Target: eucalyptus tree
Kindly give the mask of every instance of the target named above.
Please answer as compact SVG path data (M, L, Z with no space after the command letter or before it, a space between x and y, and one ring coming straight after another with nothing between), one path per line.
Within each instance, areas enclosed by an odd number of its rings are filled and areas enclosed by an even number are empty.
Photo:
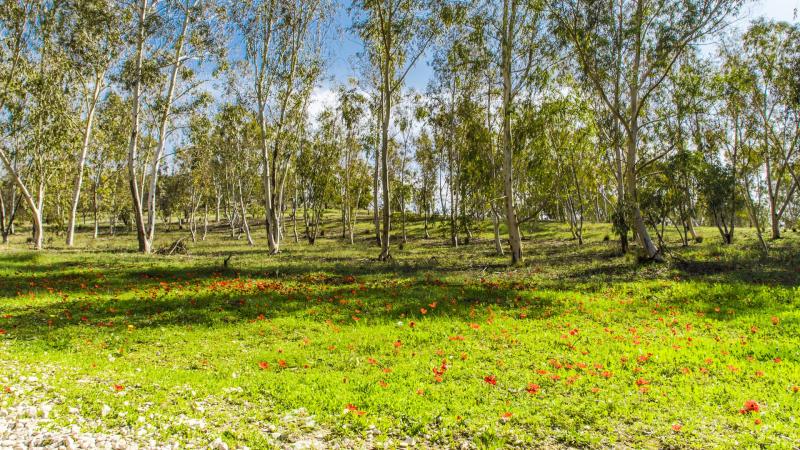
M94 224L94 237L97 238L100 232L100 213L107 213L109 225L108 231L110 235L114 235L116 221L125 208L126 203L121 200L125 187L126 152L130 131L130 105L117 93L111 92L98 107L96 131L92 143L92 148L87 158L87 173L89 180L91 193L92 213Z
M259 187L258 178L259 162L258 143L260 138L257 122L251 112L242 105L224 104L215 118L213 136L207 137L212 141L207 143L214 149L212 159L218 162L218 168L223 171L222 175L228 195L229 223L233 234L237 221L240 229L244 232L249 245L253 247L254 243L248 220L248 210ZM198 129L195 134L199 151L204 143L204 133ZM205 164L198 160L197 164Z
M0 94L0 107L2 126L8 137L0 146L0 158L7 173L14 182L30 213L33 225L32 245L37 250L43 247L45 194L49 183L66 162L66 152L75 136L69 123L73 113L71 102L72 73L67 57L68 47L60 44L68 37L68 30L59 26L70 12L64 4L45 2L20 2L13 6L6 4L1 13L5 32L20 33L3 39L3 84Z
M430 238L429 227L429 222L431 215L434 210L437 164L433 142L427 130L423 129L415 138L414 147L414 159L418 167L415 194L415 202L423 218L423 231L425 240Z
M529 97L543 89L547 80L546 76L552 66L552 47L549 42L547 18L545 14L545 2L537 0L504 0L498 4L490 3L486 12L490 26L486 28L486 32L491 33L497 32L499 40L493 51L493 60L501 78L501 135L500 144L503 156L502 172L505 216L512 264L523 263L523 252L518 213L516 203L514 168L515 144L514 140L513 119L516 112L518 97L522 93Z
M214 194L213 189L213 184L207 181L213 177L214 148L220 148L214 141L214 125L209 115L199 112L192 115L190 119L187 139L188 145L177 154L177 164L181 172L185 174L189 190L187 207L189 218L189 229L193 241L197 240L197 212L202 204L203 210L203 232L201 240L205 240L208 229L208 209L209 203ZM241 177L238 178L241 183Z
M713 129L707 136L705 149L707 164L701 184L703 199L725 244L733 244L738 209L744 203L750 212L750 202L743 202L745 197L749 198L751 192L742 192L743 178L748 177L746 160L748 151L755 139L755 116L751 114L750 101L754 76L745 63L739 47L728 42L721 47L719 57L719 68L713 72L710 86L712 94L715 98L713 113Z
M354 244L354 231L358 206L362 197L365 193L361 183L353 183L354 173L361 161L361 143L359 138L361 133L366 112L367 102L366 96L358 90L356 80L351 80L349 88L343 85L337 90L338 102L337 111L342 123L344 135L342 145L343 154L340 162L342 174L342 237L349 233L349 243Z
M581 99L577 90L573 89L566 94L548 98L542 105L538 116L544 121L540 137L543 147L547 149L549 154L546 158L551 160L553 176L549 185L558 200L556 215L562 211L573 237L581 246L584 242L583 227L584 223L591 215L591 205L598 195L597 186L602 184L606 172L603 167L601 151L596 139L596 126L590 106L587 101ZM548 168L548 162L543 165ZM595 215L594 220L600 220ZM537 170L542 171L541 165Z
M436 14L442 18L445 25L451 18L449 5L444 5L437 11L432 11L432 5L426 0L360 0L354 4L359 11L355 25L365 42L370 62L379 69L379 113L381 182L383 211L382 216L381 249L379 260L388 260L390 256L390 232L391 212L389 181L389 146L391 121L394 97L401 91L408 74L417 62L424 54L436 35Z
M795 167L800 158L800 77L796 74L800 66L800 25L783 22L768 22L761 20L754 23L743 36L743 48L747 65L753 75L752 98L753 112L757 118L760 153L763 160L772 239L779 239L781 222L786 209L800 186L800 180Z
M243 35L245 51L246 76L252 87L246 97L257 115L260 132L260 144L262 156L264 200L269 251L273 255L280 250L283 205L285 188L293 157L298 146L297 133L304 125L305 110L313 87L321 74L321 40L325 35L329 20L329 5L321 0L295 0L284 2L273 0L243 0L234 2L232 12L238 31Z
M638 203L637 188L639 181L639 168L643 150L641 144L642 118L647 109L650 98L671 72L676 62L688 49L725 25L727 19L736 13L742 4L742 0L661 0L654 2L643 0L558 0L550 10L560 35L568 42L585 81L593 90L612 117L612 129L619 127L625 140L615 139L613 156L617 167L619 212L630 222L648 258L662 259L659 250L652 242Z
M77 159L66 234L66 246L72 246L74 242L74 229L88 153L92 143L96 112L101 100L101 94L109 83L109 73L124 49L121 30L125 19L124 14L128 11L117 7L105 0L86 0L69 4L73 9L68 18L62 25L70 28L69 40L68 44L70 49L68 57L79 82L83 97L82 102L83 124L81 144ZM97 231L97 224L95 220L95 235Z
M326 108L320 115L318 128L311 138L301 140L296 169L302 192L305 227L305 233L308 243L314 245L320 233L325 206L339 201L337 185L337 175L335 170L320 170L320 168L334 168L341 157L341 149L342 131L337 119L336 111L331 108Z
M206 94L197 90L200 84L193 73L205 62L214 57L220 62L224 52L225 43L221 27L225 18L215 0L162 0L164 4L160 16L163 23L169 25L164 37L169 44L157 56L167 71L165 85L159 86L153 107L157 123L157 133L155 151L150 163L149 186L147 190L147 229L146 238L151 244L155 236L156 222L156 206L159 172L163 160L171 125L176 115L196 110L211 99Z

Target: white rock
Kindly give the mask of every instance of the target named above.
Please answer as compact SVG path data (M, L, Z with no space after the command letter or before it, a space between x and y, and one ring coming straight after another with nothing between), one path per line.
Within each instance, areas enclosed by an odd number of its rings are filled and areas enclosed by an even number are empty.
M216 438L211 444L211 448L214 450L228 450L229 448L227 444L219 438Z

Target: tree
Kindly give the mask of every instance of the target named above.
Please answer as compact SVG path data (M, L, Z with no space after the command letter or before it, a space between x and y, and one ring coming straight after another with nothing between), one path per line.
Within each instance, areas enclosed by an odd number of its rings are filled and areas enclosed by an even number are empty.
M800 186L800 182L794 168L800 151L800 99L797 84L798 80L797 71L800 66L800 25L793 25L783 22L766 22L762 20L754 23L743 37L743 48L747 64L753 76L751 85L752 91L753 112L759 120L754 124L759 127L760 153L763 160L772 239L780 239L781 220L794 194Z
M653 244L641 213L638 200L639 168L646 160L642 161L641 135L643 131L642 117L646 111L651 96L663 83L680 57L693 45L724 25L726 19L736 13L742 2L738 0L663 0L651 5L645 0L560 0L552 10L559 34L570 44L585 82L592 88L612 117L611 130L620 127L624 136L624 148L621 138L612 144L616 146L614 157L617 166L619 214L628 217L647 257L662 260L658 248Z
M363 15L356 25L366 43L370 60L379 70L380 78L379 91L380 103L379 111L381 182L383 202L381 246L380 260L388 260L390 256L389 238L391 217L390 208L389 174L389 131L394 97L402 88L406 76L426 50L434 38L435 30L431 22L432 16L428 5L420 0L363 0L357 3Z
M121 30L123 22L120 11L107 2L100 0L88 0L72 4L75 8L69 25L71 29L70 54L70 61L79 77L83 96L85 115L81 146L77 158L77 166L66 233L66 246L74 245L74 230L87 156L92 143L96 112L99 106L101 93L107 87L109 72L123 48Z

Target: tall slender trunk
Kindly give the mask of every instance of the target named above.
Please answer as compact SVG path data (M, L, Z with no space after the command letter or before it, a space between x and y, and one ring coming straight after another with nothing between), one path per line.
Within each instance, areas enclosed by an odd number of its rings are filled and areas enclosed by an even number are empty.
M208 201L207 197L204 203L204 209L203 228L203 232L201 238L202 241L205 241L207 237L209 220L208 219Z
M239 200L242 218L242 227L246 235L247 240L249 246L254 246L254 242L252 238L249 225L247 221L247 214L245 202L242 191L241 180L239 178L238 184L238 188Z
M383 218L381 237L381 252L379 256L379 260L388 260L390 255L390 229L391 223L389 179L388 172L388 152L389 130L392 104L391 99L391 90L388 55L386 56L385 67L383 78L383 88L385 93L382 97L383 103L382 109L381 136L381 183L383 202L382 214Z
M497 255L502 256L504 255L500 234L500 216L494 206L492 206L492 213L493 223L494 237L495 251Z
M146 24L148 0L141 0L140 5L135 64L134 68L135 74L135 82L132 95L131 130L128 149L128 164L129 185L132 197L132 205L136 228L139 252L150 253L150 241L147 239L142 208L142 197L136 172L138 161L138 146L142 77L142 70Z
M514 31L516 16L516 0L503 0L503 26L501 39L502 53L503 103L503 177L505 201L505 212L511 251L512 264L522 264L523 256L521 239L514 201L513 176L513 154L511 124L512 91L511 66ZM511 7L509 12L509 2Z
M640 112L639 93L640 84L639 75L641 60L641 32L636 34L636 46L632 68L633 78L630 83L629 97L630 105L629 117L625 176L628 205L632 216L634 228L638 239L649 258L660 260L659 251L654 244L650 236L642 216L637 196L637 178L636 167L638 152L639 116ZM637 1L636 19L641 27L644 6L642 1Z
M153 160L151 163L151 175L147 201L148 211L148 230L146 239L152 243L155 234L156 214L156 196L158 184L159 170L166 143L167 131L167 127L171 111L180 70L183 65L183 54L186 36L187 36L191 14L190 2L187 0L185 6L185 14L183 19L181 31L176 44L172 62L173 66L168 85L166 100L163 106L164 110L161 113L159 128L159 138Z
M97 189L97 185L96 182L93 186L93 191L92 195L93 199L93 215L94 227L93 238L96 239L99 237L99 217L98 213L99 207L99 201Z
M380 189L379 185L380 175L380 150L376 145L375 150L374 166L373 179L373 201L374 205L373 214L373 219L376 245L380 247L381 245L381 236L379 214L379 209Z
M70 211L67 228L66 245L69 247L73 246L75 222L83 178L83 174L87 155L91 140L94 119L96 108L103 85L103 80L105 76L105 70L96 76L94 89L88 110L81 152L78 159L78 165L74 185Z

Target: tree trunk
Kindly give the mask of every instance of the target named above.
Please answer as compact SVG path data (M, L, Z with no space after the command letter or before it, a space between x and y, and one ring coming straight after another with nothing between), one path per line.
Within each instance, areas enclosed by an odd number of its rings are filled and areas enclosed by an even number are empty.
M95 111L103 85L103 80L105 76L105 70L95 78L95 86L88 111L86 125L84 131L84 136L80 155L78 159L78 163L77 172L74 184L71 206L67 228L66 245L69 247L73 246L74 240L74 235L75 221L80 195L86 158L91 141Z
M516 13L516 4L511 0L503 0L503 26L501 39L502 55L503 101L503 178L505 201L505 212L511 252L512 264L520 264L523 260L523 256L521 239L514 201L513 176L513 154L511 124L512 91L511 70L511 65L514 31L514 25ZM509 12L509 2L513 3Z
M139 129L142 76L142 68L144 53L144 46L148 0L141 0L140 5L135 64L135 82L132 95L131 130L128 149L128 164L129 186L132 197L132 207L135 221L139 253L150 253L151 249L146 234L142 208L142 197L136 172L136 167L138 163L138 139Z
M381 183L383 202L383 220L381 234L381 252L378 258L383 261L388 260L390 256L390 246L389 246L391 218L390 207L390 198L388 168L388 158L389 130L392 104L391 99L391 89L388 57L385 56L386 60L383 62L386 66L383 72L383 92L381 97L383 101L381 113Z

